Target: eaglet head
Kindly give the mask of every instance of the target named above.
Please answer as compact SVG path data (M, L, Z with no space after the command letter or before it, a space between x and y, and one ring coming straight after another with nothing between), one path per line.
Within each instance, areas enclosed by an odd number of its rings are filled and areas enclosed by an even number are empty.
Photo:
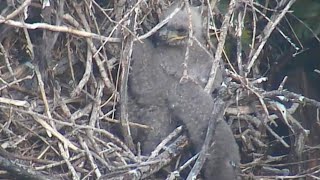
M192 25L193 37L194 37L199 40L203 39L202 34L203 30L202 21L201 15L198 8L194 7L190 7L190 12L189 12L187 7L183 6L170 20L169 18L169 22L160 29L158 35L161 42L161 43L175 46L176 45L186 45L188 41L190 30L189 26ZM179 6L177 2L176 4L171 6L171 7L164 11L160 17L160 21L162 21L175 11L175 9L180 7Z

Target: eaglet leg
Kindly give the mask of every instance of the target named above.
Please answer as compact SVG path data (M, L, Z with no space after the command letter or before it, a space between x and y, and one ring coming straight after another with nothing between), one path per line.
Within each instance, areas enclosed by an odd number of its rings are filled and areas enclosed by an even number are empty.
M205 92L202 87L196 85L192 82L182 82L169 92L170 99L168 100L173 116L179 118L185 125L193 145L198 152L200 151L204 142L209 120L213 110L214 110L214 102L210 95ZM205 179L215 179L234 180L239 171L236 167L240 162L238 148L230 128L225 121L221 118L216 124L212 147L208 151L207 161L204 167Z
M135 104L135 102L131 102L129 105L130 110L129 113L130 121L146 125L151 129L144 129L140 128L138 129L132 128L133 134L135 141L140 142L143 154L149 155L162 140L166 137L175 129L176 125L171 119L171 115L167 107L154 105L148 106L142 106L138 104Z

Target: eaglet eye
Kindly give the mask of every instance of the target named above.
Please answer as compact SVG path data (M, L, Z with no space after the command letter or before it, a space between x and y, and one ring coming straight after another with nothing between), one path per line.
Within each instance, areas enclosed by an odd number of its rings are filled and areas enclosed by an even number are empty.
M186 35L187 33L187 29L180 27L182 28L179 28L176 30L178 35Z

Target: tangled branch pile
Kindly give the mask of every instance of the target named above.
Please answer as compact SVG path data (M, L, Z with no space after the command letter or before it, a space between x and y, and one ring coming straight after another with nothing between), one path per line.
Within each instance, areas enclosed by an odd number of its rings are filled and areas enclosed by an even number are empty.
M141 124L130 123L123 112L120 113L119 108L125 112L126 85L133 42L151 37L163 24L158 22L159 14L171 3L166 0L144 1L128 1L120 0L108 1L88 0L82 1L62 0L51 2L47 0L39 1L26 0L22 2L12 0L0 1L0 66L0 124L1 130L0 167L7 172L0 175L2 177L38 179L139 179L149 177L176 160L183 150L187 148L187 137L181 136L168 148L172 151L164 151L155 157L147 158L134 151L135 148L126 125L149 128ZM204 2L203 14L209 22L206 34L211 46L216 47L215 58L223 58L226 63L226 70L228 77L225 81L234 101L227 109L225 115L233 130L241 150L242 164L242 177L247 178L261 176L271 178L278 176L285 178L312 177L319 176L319 166L316 162L308 164L301 161L316 158L310 154L320 150L306 145L308 136L311 132L300 124L307 120L294 118L293 114L300 105L309 105L319 108L320 103L314 100L284 89L286 79L273 91L266 90L272 82L265 82L264 73L273 78L277 72L266 70L270 64L277 62L276 54L280 49L272 44L277 36L283 37L283 41L291 45L280 50L285 51L296 46L290 41L291 33L285 34L278 25L286 16L295 0L284 0L278 4L274 1L260 5L257 1L222 1L218 4L215 0ZM195 157L187 163L156 176L172 178L185 171L189 171ZM171 136L179 134L181 126ZM199 5L196 1L190 2Z

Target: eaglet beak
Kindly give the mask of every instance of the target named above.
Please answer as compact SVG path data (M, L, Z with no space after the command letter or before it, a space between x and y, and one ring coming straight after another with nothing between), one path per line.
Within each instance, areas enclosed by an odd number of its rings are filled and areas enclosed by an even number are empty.
M167 41L169 42L173 42L185 39L187 36L188 35L178 35L176 31L169 31L169 33L167 35Z
M160 30L159 35L161 39L162 40L168 42L166 43L171 43L182 40L188 37L187 36L186 34L182 34L175 30L169 30L166 28Z

